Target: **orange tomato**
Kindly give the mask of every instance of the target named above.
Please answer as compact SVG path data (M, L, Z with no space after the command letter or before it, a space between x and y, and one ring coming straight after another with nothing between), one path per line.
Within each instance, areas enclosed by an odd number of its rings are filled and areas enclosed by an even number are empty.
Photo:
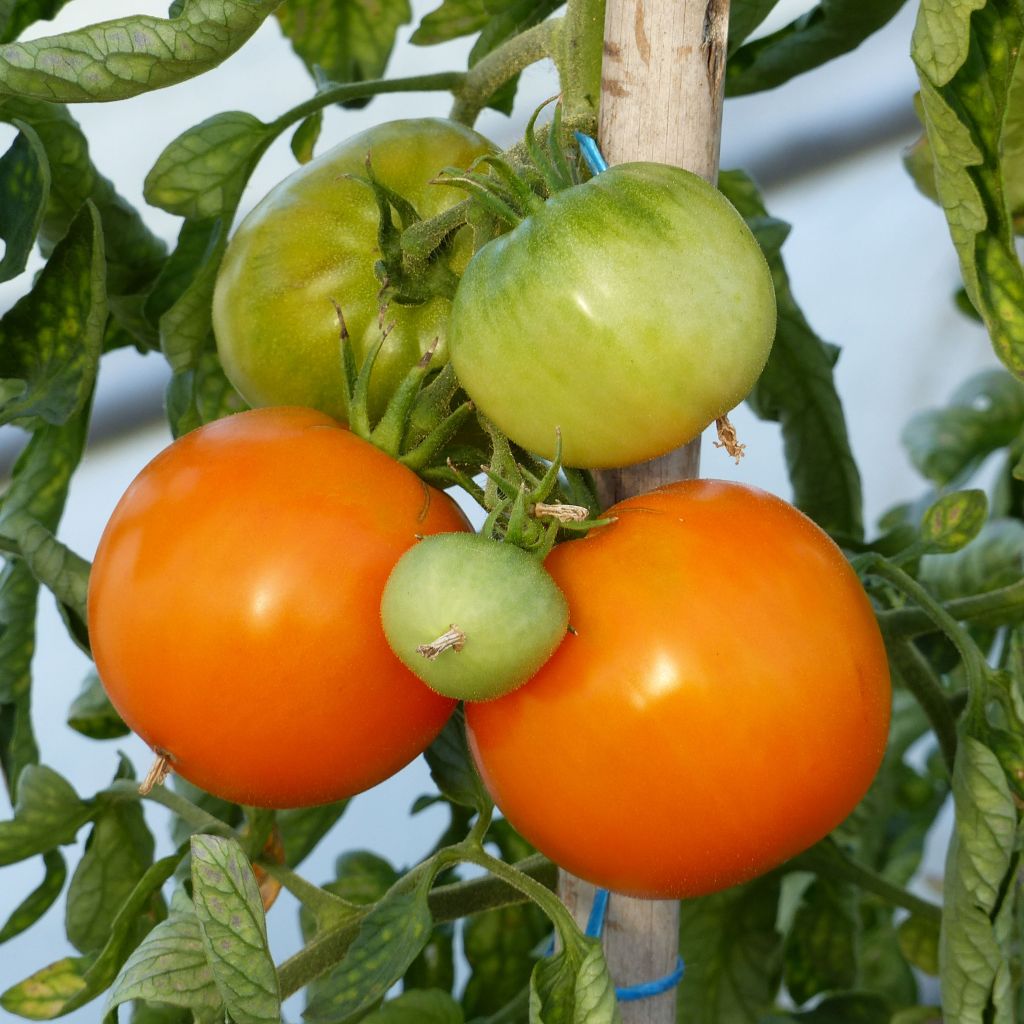
M531 682L499 700L466 706L470 743L483 778L505 816L533 844L569 871L608 889L651 898L690 897L713 892L759 875L813 844L843 820L866 792L886 748L891 696L886 654L872 610L853 570L828 535L784 501L748 486L705 480L682 482L620 503L608 512L618 521L553 551L546 565L569 601L571 633Z
M424 749L444 725L455 704L427 689L390 653L379 620L380 595L390 570L419 535L468 529L465 519L449 497L423 484L414 474L318 411L272 407L231 416L181 437L145 467L119 502L103 534L93 566L88 597L90 638L99 674L120 715L150 746L169 755L173 770L211 793L245 804L286 808L337 800L368 788L394 773Z

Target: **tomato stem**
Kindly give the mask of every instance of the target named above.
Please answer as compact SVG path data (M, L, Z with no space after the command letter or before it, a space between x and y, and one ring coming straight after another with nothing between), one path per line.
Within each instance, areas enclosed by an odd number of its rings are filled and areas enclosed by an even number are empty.
M600 101L605 15L605 0L568 0L565 17L565 27L560 36L560 48L556 57L562 89L562 100L566 115L571 118L587 117L596 118Z
M147 774L137 788L140 796L148 796L156 786L162 786L172 771L172 761L168 753L157 748L154 751L156 757Z
M433 661L447 651L452 650L458 653L462 651L467 639L466 635L456 624L452 623L447 630L430 643L418 645L415 651L428 660Z
M982 594L950 600L944 606L948 614L957 620L983 626L997 626L1017 621L1024 620L1024 580ZM876 618L887 637L910 639L936 631L939 627L928 613L918 607L907 607L876 612Z

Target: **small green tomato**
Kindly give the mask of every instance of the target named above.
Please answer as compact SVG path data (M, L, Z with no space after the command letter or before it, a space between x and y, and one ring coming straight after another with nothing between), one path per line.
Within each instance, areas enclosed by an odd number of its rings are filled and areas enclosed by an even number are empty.
M397 563L384 588L381 609L382 628L393 651L411 671L440 694L461 700L480 701L500 697L527 681L548 659L566 634L569 609L565 598L539 560L519 548L478 535L443 534L426 538L405 553Z

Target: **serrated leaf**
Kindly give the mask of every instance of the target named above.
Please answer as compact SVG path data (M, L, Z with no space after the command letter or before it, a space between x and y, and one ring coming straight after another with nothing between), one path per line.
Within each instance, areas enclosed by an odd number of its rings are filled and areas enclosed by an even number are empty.
M154 840L145 823L140 802L119 801L108 804L97 816L82 858L77 866L68 891L65 916L66 931L69 941L82 953L96 952L105 945L114 921L122 907L153 862ZM155 923L155 918L143 923L145 931Z
M213 5L204 0L184 0L175 18L135 15L100 23L75 31L25 42L0 45L0 92L59 103L118 100L175 84L212 69L238 49L278 5L281 0L223 0Z
M776 874L708 896L682 902L680 906L680 951L687 968L678 991L678 1019L689 1024L744 1024L757 1021L772 1005L781 978L782 938L775 929L776 912L779 896L779 880Z
M313 159L315 147L320 135L323 121L323 110L317 110L302 121L291 138L290 147L297 161L302 165Z
M726 71L725 89L727 96L737 96L774 88L799 75L854 49L889 22L902 7L905 0L821 0L816 6L780 30L740 47L731 54Z
M978 594L1015 583L1024 576L1024 523L1014 519L998 519L987 522L976 538L962 550L948 556L924 556L921 560L918 574L920 579L935 595L944 600Z
M0 865L10 864L75 841L79 829L92 818L96 810L95 804L81 800L67 781L50 767L32 764L23 771L18 788L13 820L0 822Z
M0 573L0 763L9 792L16 794L18 777L25 766L38 760L38 750L33 737L30 710L32 656L35 648L35 626L38 586L24 562L15 560L8 563ZM87 408L62 427L44 426L36 430L16 462L0 508L0 534L7 517L24 514L30 516L52 529L56 529L64 504L71 474L81 457L89 415Z
M25 268L43 220L50 188L50 170L45 151L37 134L29 125L17 121L13 123L19 132L18 136L0 160L0 238L5 242L5 250L0 263L0 282L8 281L22 272Z
M115 738L126 735L130 731L110 702L96 672L89 672L83 682L81 691L69 707L67 715L67 724L76 731L90 738L99 740Z
M156 926L126 961L112 987L107 1004L107 1012L121 1004L133 1000L144 1000L186 1008L194 1013L197 1021L223 1020L224 1006L205 952L199 923L190 900L179 890L173 898L168 919Z
M204 948L219 992L231 1019L239 1024L257 1024L280 1021L280 995L276 970L269 951L264 912L257 883L247 859L236 841L209 835L194 835L191 840L193 897Z
M778 312L777 332L768 363L747 402L759 418L780 422L786 459L796 505L829 532L856 540L863 536L861 480L851 449L842 405L834 384L833 368L838 351L815 335L792 296L780 250L789 226L768 216L754 183L743 173L729 170L720 176L719 187L747 221L765 252L774 279Z
M324 981L303 1015L311 1021L342 1020L371 1008L405 972L430 938L434 923L426 900L435 869L430 861L399 880L365 917L358 934L341 962Z
M1 0L0 5L0 42L8 42L17 38L26 27L40 20L49 20L55 17L68 0Z
M442 0L441 5L424 15L409 41L416 45L433 45L463 36L473 34L484 28L490 17L483 0Z
M550 956L538 961L533 970L530 977L529 1024L574 1024L574 1011L576 974L577 962L565 948Z
M956 390L945 408L928 410L913 417L902 432L902 442L916 468L928 479L943 487L970 476L990 453L1011 444L1024 428L1024 385L1003 370L988 370L972 377Z
M900 950L907 961L917 968L931 975L937 975L939 971L938 955L940 935L940 926L938 922L919 914L913 914L901 923L897 930Z
M449 993L438 989L420 989L405 993L385 1003L378 1009L362 1019L361 1024L463 1024L464 1018L462 1009Z
M412 14L409 0L291 0L277 9L276 14L283 32L312 75L317 67L331 80L338 83L354 83L382 77L393 49L398 28L410 21ZM343 106L362 107L369 103L369 98L347 102Z
M943 925L938 952L945 1024L972 1024L983 1019L994 1024L1012 1024L1015 1015L1005 999L1006 937L997 934L997 912L1008 873L1012 870L1017 818L1013 799L1001 766L994 753L971 735L962 736L954 770L953 788L956 820L946 864Z
M856 894L852 887L820 877L807 889L795 914L792 927L787 936L784 952L784 979L787 990L797 1005L802 1005L819 993L847 989L853 986L857 978L859 915Z
M976 537L985 523L988 512L988 500L984 491L973 489L944 495L931 505L923 516L921 524L921 537L933 551L950 553L960 550Z
M43 854L42 858L45 868L45 874L41 883L25 897L11 913L0 931L0 944L12 939L33 925L58 899L63 889L67 873L64 857L54 849Z
M173 140L162 152L144 180L144 195L149 203L173 214L194 220L206 220L233 214L252 171L260 157L276 136L276 132L251 114L239 111L227 111L213 116L190 128Z
M573 1014L573 1024L619 1024L621 1019L614 985L610 977L600 941L596 939L586 939L586 950L576 975Z
M70 1012L86 1004L111 985L138 940L138 919L154 895L173 873L185 851L179 852L156 862L141 879L113 921L107 942L98 955L62 959L38 971L0 996L0 1006L17 1014L39 1020L47 1020Z
M483 812L491 806L492 802L474 766L466 738L464 714L460 707L453 714L439 735L424 753L432 778L443 795L458 804Z
M1024 376L1024 272L1015 249L1013 224L1006 198L1000 161L1006 113L1024 31L1023 15L1016 4L965 0L943 4L928 0L920 6L912 53L920 79L920 109L935 167L935 184L958 256L967 296L984 321L999 359L1018 376Z
M54 425L64 424L81 410L91 394L100 355L107 312L102 231L97 211L90 203L73 222L65 239L57 246L30 292L0 319L0 378L21 381L23 385L18 394L9 396L0 409L0 423L33 417Z

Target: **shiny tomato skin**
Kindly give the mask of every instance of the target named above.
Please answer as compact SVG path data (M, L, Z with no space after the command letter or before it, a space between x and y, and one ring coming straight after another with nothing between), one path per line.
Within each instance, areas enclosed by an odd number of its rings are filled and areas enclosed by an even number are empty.
M312 160L279 183L245 218L232 237L218 275L213 304L213 322L220 359L231 382L250 405L301 405L319 409L343 421L348 413L339 353L339 324L334 302L342 309L358 365L379 338L380 283L373 269L378 258L378 209L370 187L351 176L365 178L367 155L377 179L409 200L423 218L429 218L465 198L456 188L428 184L446 166L464 167L494 147L486 139L462 125L442 119L425 118L384 123L357 134ZM450 300L437 297L421 305L390 304L385 319L394 326L381 350L371 380L371 409L378 413L400 379L438 337L435 366L447 360L445 337ZM457 236L451 265L458 273L469 259L471 240L467 231Z
M529 450L552 458L557 430L561 431L564 465L603 469L648 460L687 442L747 396L766 363L777 325L774 289L768 265L748 226L722 194L702 179L679 168L649 162L613 166L585 183L556 194L514 229L486 244L472 259L457 289L449 325L450 356L460 382L479 409L513 440Z
M114 705L129 726L154 749L169 753L174 771L211 793L244 804L287 808L333 801L367 789L395 772L428 746L455 706L423 686L390 652L379 623L380 594L393 565L419 535L468 529L464 517L451 500L322 413L298 408L268 408L234 415L199 428L174 442L143 469L117 505L100 541L90 578L88 608L90 637L98 672Z
M855 808L877 771L886 746L891 696L886 654L870 604L842 553L819 528L783 500L738 483L686 481L620 503L608 512L618 521L553 551L546 564L569 601L572 632L529 683L498 701L466 706L469 741L484 780L508 820L534 845L572 873L611 890L652 898L693 897L726 888L767 871L821 839Z

